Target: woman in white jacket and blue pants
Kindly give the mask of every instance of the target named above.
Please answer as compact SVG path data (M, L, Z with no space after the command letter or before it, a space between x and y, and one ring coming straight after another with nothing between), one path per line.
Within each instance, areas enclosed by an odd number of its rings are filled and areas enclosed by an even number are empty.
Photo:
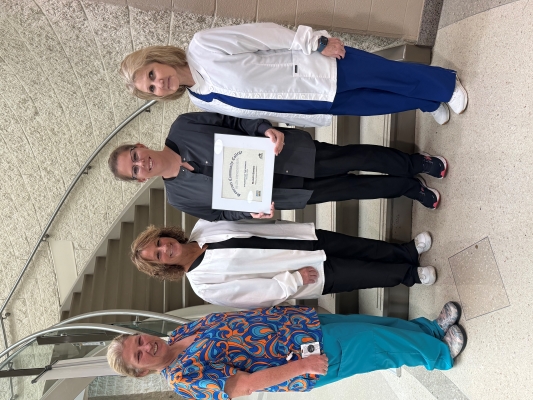
M244 118L262 118L299 126L323 126L331 124L331 115L380 115L416 109L432 113L439 124L446 123L450 117L447 104L457 113L462 113L467 105L467 94L457 78L455 71L425 65L392 61L354 48L344 47L339 39L330 37L326 31L316 31L306 26L299 26L296 32L273 23L258 23L217 28L201 31L195 34L186 52L174 46L152 46L131 53L122 62L121 71L131 92L138 97L146 99L169 100L178 98L187 90L193 103L203 110Z

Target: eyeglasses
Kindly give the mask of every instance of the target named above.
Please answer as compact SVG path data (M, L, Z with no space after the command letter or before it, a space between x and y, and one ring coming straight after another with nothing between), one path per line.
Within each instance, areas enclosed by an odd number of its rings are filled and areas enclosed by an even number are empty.
M134 163L138 162L139 158L137 153L136 151L136 147L132 147L130 150L130 156L133 164L132 169L132 180L136 180L138 179L137 176L139 172L139 167Z

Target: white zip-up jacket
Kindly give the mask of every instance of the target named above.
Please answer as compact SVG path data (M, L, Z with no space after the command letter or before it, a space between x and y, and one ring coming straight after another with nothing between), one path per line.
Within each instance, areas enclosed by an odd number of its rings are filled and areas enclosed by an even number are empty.
M336 94L337 82L336 58L324 56L316 51L320 36L329 36L326 31L314 31L309 27L301 25L296 32L273 23L257 23L217 28L201 31L195 34L187 50L187 58L195 83L189 90L199 94L217 93L243 99L304 100L332 102ZM233 107L217 100L206 102L190 95L191 101L203 110L249 119L263 118L299 126L325 126L331 124L331 115L319 114L314 115L250 110Z
M197 295L209 303L247 309L273 306L290 299L304 299L317 298L322 294L324 283L324 270L323 266L326 256L323 250L311 251L264 249L231 248L209 250L209 246L201 263L187 274L190 284ZM253 236L274 239L317 240L314 224L279 221L275 223L258 223L227 221L210 222L199 220L190 234L190 241L196 241L200 247L207 243L213 243L235 238L247 238ZM304 285L300 274L297 270L306 266L312 266L319 272L319 278L315 284Z

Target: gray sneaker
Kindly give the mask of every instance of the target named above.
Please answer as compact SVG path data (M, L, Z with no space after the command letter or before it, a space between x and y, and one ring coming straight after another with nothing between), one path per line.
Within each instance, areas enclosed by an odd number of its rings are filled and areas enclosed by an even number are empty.
M436 321L440 328L446 333L452 325L456 324L456 322L460 319L461 309L459 304L450 301L445 304L442 309Z
M442 340L447 344L452 358L456 358L464 349L465 345L465 336L461 328L457 325L452 325L448 330L446 334Z

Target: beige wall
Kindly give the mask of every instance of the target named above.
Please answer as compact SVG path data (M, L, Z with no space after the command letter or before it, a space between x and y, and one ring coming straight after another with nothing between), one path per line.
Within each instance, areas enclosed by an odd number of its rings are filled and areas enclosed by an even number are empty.
M418 40L424 0L149 0L97 0L110 3L155 10L169 9L225 18L235 18L249 22L256 22L267 21L296 26L301 24L334 31L376 35L380 36L400 38L411 41Z

